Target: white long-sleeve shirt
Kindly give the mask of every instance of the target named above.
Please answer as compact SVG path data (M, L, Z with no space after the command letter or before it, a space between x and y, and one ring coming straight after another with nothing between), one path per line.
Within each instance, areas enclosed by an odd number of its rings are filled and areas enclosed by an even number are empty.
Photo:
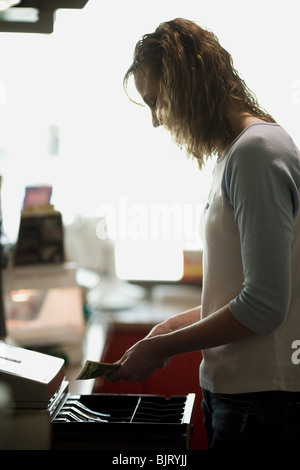
M203 319L228 303L233 316L258 334L253 337L215 348L204 350L200 371L200 382L202 387L218 393L242 393L254 391L275 390L300 391L300 366L292 361L294 340L300 340L300 212L299 208L300 168L300 153L290 137L278 124L258 123L249 126L237 137L218 160L215 167L211 189L203 217L203 268L202 315Z

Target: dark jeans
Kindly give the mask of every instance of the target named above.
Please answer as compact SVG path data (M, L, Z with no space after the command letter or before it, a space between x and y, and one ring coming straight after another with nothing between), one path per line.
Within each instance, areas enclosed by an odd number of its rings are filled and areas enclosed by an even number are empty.
M300 445L300 392L264 392L241 394L215 394L203 389L203 398L202 407L205 419L205 426L210 450L225 449L229 450L250 449L299 449Z

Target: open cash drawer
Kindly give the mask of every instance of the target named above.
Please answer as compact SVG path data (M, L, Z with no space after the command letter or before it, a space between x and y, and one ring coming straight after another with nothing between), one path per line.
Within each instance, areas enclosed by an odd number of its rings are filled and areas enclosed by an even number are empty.
M195 395L166 397L153 395L107 395L103 394L83 395L77 395L67 394L64 403L53 414L51 419L52 427L52 448L59 450L77 449L108 450L129 450L133 449L154 450L184 450L189 448L189 444L192 422L192 417Z
M14 430L10 440L15 449L24 448L24 439L30 435L26 449L48 448L48 440L50 449L76 449L115 450L126 449L165 450L184 450L189 448L189 444L195 395L166 397L154 395L113 395L102 394L80 395L69 394L68 383L65 379L64 360L48 355L13 346L0 341L0 380L7 384L11 392L12 401L11 406Z

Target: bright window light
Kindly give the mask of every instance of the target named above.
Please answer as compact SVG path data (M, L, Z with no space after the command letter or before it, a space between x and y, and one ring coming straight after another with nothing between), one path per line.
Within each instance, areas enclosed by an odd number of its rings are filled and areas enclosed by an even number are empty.
M0 11L5 10L20 3L20 0L0 0Z

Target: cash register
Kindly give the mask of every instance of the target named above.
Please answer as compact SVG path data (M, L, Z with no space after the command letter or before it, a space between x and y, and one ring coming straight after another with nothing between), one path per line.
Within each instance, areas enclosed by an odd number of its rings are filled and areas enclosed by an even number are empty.
M0 342L0 384L4 382L10 391L9 413L4 438L0 434L0 449L9 449L90 450L128 450L132 449L157 450L184 450L188 448L192 424L192 415L195 395L191 393L186 396L176 396L168 397L153 395L113 395L102 394L80 395L69 393L69 385L65 377L65 365L63 359Z
M61 401L67 390L68 385L65 379L64 359L13 346L0 341L0 383L5 384L9 397L6 410L1 411L6 413L6 430L0 436L0 449L34 449L41 450L51 448L51 415L54 409Z

